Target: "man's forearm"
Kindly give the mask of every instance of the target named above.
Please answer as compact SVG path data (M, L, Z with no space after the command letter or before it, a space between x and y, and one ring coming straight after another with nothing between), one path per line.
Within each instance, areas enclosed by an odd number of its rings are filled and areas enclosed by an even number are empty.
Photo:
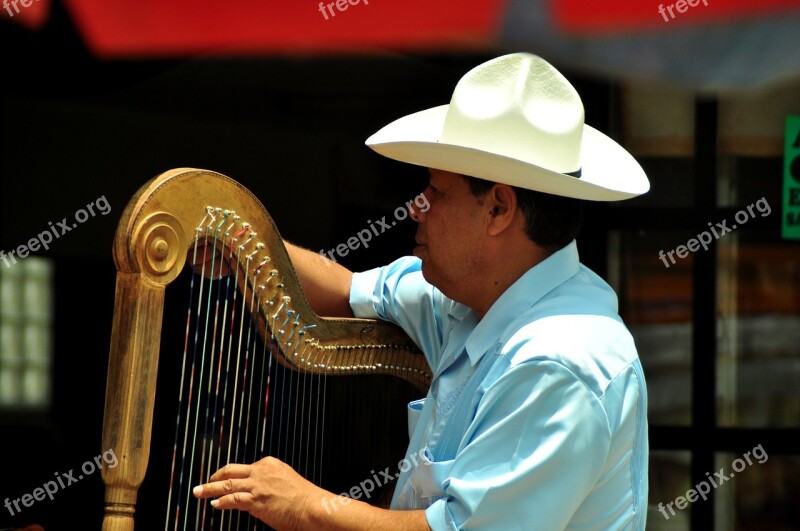
M424 510L392 510L382 509L363 502L340 496L334 496L322 500L320 507L309 507L304 515L301 529L318 529L350 531L371 530L379 529L383 531L430 531Z
M339 264L319 254L284 241L291 260L296 271L301 285L313 311L319 315L330 317L354 317L349 303L350 286L352 279L352 272Z

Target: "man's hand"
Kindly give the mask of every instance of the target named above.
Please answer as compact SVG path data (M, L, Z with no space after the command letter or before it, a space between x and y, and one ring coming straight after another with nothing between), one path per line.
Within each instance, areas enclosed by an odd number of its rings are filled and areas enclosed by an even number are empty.
M228 264L230 253L227 249L224 254L220 251L210 244L203 244L202 247L198 246L197 250L191 249L187 257L187 263L192 266L194 270L197 274L201 274L206 278L215 280L228 276L230 269ZM194 257L194 263L191 262Z
M349 302L352 272L338 264L318 254L284 241L290 259L312 310L319 315L329 317L354 317ZM208 242L195 250L191 249L187 258L187 262L195 272L213 280L219 279L231 274L236 263L231 264L231 256L235 250L231 248L218 249Z
M239 464L228 464L212 475L209 483L195 487L192 493L198 498L217 498L211 501L211 505L217 509L235 509L245 511L276 529L298 530L304 528L303 517L322 506L323 497L332 495L308 481L298 474L287 464L273 457L267 457L251 465Z
M215 498L210 504L217 509L234 509L246 511L275 529L292 531L325 529L351 531L380 529L386 531L430 531L424 510L399 511L382 509L358 500L338 496L314 485L295 472L290 466L274 457L267 457L251 465L231 464L225 466L211 476L210 482L194 488L193 493L199 499ZM339 504L334 505L334 500L339 500Z

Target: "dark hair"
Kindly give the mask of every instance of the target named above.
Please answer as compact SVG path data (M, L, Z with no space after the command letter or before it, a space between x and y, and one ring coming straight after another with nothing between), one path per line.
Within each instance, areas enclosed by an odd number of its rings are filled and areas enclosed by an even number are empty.
M516 187L512 187L516 194L518 204L526 219L526 233L529 239L551 253L555 252L566 246L576 237L581 225L583 213L583 205L580 199L569 198ZM469 186L471 193L476 197L484 196L496 183L473 177L463 176Z

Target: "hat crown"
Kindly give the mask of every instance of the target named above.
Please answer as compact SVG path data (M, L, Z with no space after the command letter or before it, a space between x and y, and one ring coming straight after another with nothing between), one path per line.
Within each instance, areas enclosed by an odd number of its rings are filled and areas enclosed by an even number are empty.
M440 142L488 151L535 165L559 173L575 172L581 168L581 143L584 124L584 108L578 93L565 77L546 61L537 56L526 53L515 53L496 58L476 67L463 76L454 90L441 133Z

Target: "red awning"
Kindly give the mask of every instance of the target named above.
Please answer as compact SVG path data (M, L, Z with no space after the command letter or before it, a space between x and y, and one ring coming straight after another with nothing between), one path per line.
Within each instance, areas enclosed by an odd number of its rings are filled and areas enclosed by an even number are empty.
M99 57L148 56L183 56L197 54L285 54L357 50L362 53L372 48L408 49L447 46L485 45L491 42L501 14L501 0L474 0L465 5L425 0L338 0L313 1L239 0L233 3L216 0L64 0L92 52Z
M214 0L62 0L89 52L101 59L180 58L199 55L218 56L356 53L491 51L531 51L566 66L612 77L638 76L671 82L709 92L750 87L800 75L800 0L660 0L656 3L619 0L465 0L458 2L419 0L240 0L228 3ZM0 9L0 13L32 29L42 26L50 6L50 0L11 0L18 13Z

